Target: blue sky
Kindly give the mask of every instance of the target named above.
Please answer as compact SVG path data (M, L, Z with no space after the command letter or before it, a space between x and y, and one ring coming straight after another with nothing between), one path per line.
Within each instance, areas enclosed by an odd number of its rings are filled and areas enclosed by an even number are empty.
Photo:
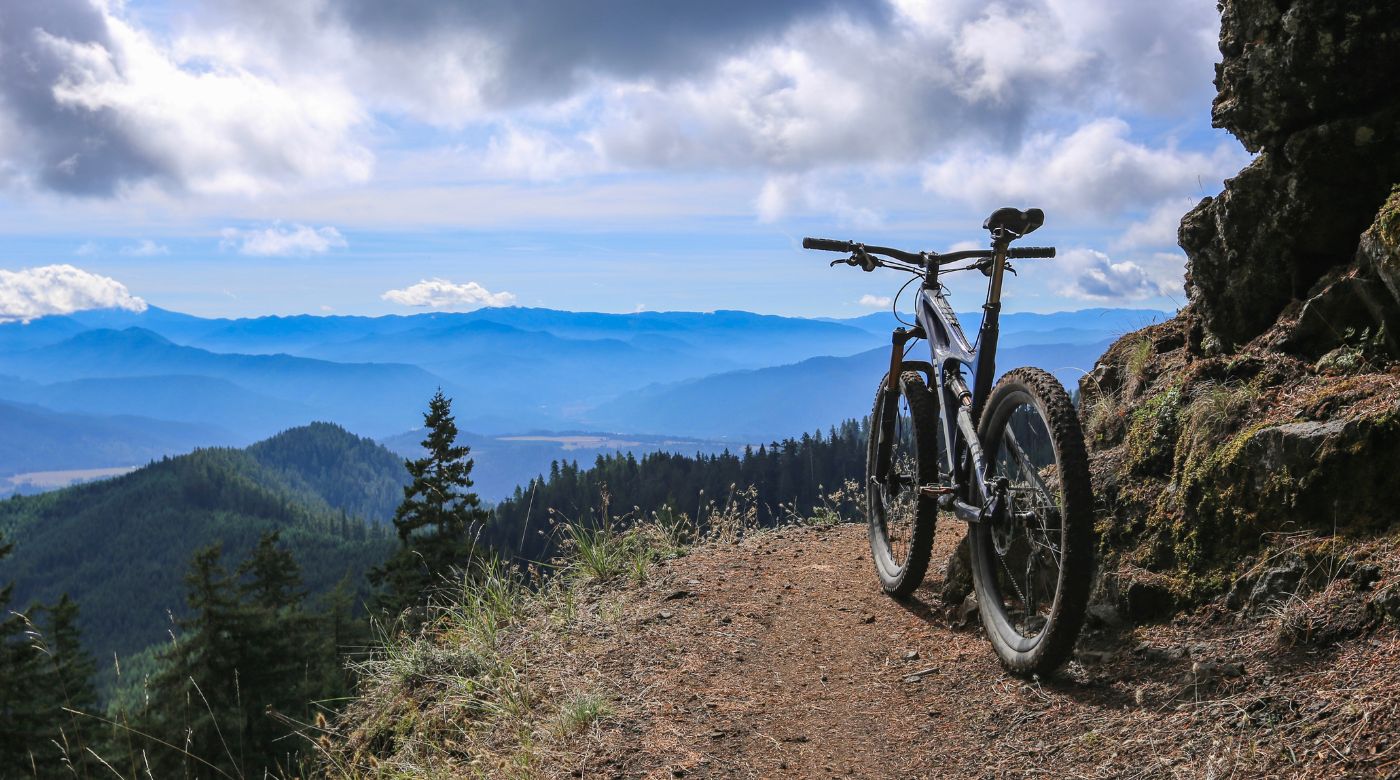
M1175 222L1249 159L1236 141L1208 125L1218 19L1212 0L1155 3L1102 0L910 0L657 3L646 0L379 3L368 0L199 0L183 3L101 0L44 0L0 8L0 318L8 320L96 305L151 305L210 316L310 313L381 314L508 304L600 311L741 309L804 316L856 316L886 304L901 280L894 274L860 274L798 247L803 234L941 250L981 242L980 220L998 205L1041 206L1048 223L1029 243L1060 246L1060 260L1026 267L1008 287L1008 310L1049 311L1098 306L1175 308L1185 302ZM953 283L956 305L971 309L979 300L978 277Z

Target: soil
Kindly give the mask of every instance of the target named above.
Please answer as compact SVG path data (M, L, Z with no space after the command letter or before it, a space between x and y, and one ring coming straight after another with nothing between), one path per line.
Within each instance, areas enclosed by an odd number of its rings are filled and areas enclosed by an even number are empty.
M544 767L549 775L618 778L741 778L846 776L868 778L1138 777L1400 777L1400 638L1393 626L1371 627L1325 646L1283 647L1275 624L1245 622L1232 613L1210 607L1164 625L1118 628L1101 624L1081 642L1079 656L1051 680L1024 680L1004 673L977 627L955 628L961 610L944 607L936 598L943 576L936 570L911 600L897 601L879 591L862 525L789 529L754 534L735 544L708 545L655 568L645 584L609 597L610 627L578 633L544 666L567 666L611 701L613 710ZM937 534L934 562L947 560L964 528L946 520Z

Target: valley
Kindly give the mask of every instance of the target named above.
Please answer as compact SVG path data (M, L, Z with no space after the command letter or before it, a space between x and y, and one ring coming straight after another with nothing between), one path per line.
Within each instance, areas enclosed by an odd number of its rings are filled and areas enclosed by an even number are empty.
M0 415L11 432L0 443L0 490L15 490L15 474L125 467L207 446L240 446L319 419L376 439L403 455L414 452L422 402L438 387L455 400L461 428L476 456L481 495L496 502L561 458L588 463L600 455L625 451L715 454L818 430L868 413L870 389L883 371L889 330L898 324L888 312L841 320L770 316L737 311L612 314L509 307L385 317L310 316L207 319L149 306L145 311L93 310L0 324ZM1092 309L1051 314L1004 314L1001 364L1041 366L1072 387L1114 337L1167 317L1167 312L1130 309ZM971 332L979 315L960 315Z

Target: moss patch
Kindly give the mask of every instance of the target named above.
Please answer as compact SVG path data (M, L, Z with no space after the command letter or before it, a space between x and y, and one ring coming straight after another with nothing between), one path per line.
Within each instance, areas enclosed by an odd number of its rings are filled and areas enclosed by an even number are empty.
M1179 432L1179 419L1181 407L1181 392L1179 386L1174 386L1149 398L1132 412L1125 440L1128 456L1126 463L1128 473L1137 476L1165 475L1170 471L1174 458L1176 442Z
M1392 253L1400 252L1400 183L1393 187L1391 194L1378 213L1375 225L1376 232L1383 245Z

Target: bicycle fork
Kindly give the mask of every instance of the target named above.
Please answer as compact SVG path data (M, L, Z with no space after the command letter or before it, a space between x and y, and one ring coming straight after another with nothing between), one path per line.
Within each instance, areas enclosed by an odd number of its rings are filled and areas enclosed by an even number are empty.
M890 365L881 399L883 412L880 416L882 427L878 440L879 448L875 478L878 483L885 484L889 481L890 455L894 442L896 423L898 412L897 408L903 359L906 344L912 339L922 337L922 331L916 327L913 332L901 327L892 332ZM896 493L899 486L894 486Z

